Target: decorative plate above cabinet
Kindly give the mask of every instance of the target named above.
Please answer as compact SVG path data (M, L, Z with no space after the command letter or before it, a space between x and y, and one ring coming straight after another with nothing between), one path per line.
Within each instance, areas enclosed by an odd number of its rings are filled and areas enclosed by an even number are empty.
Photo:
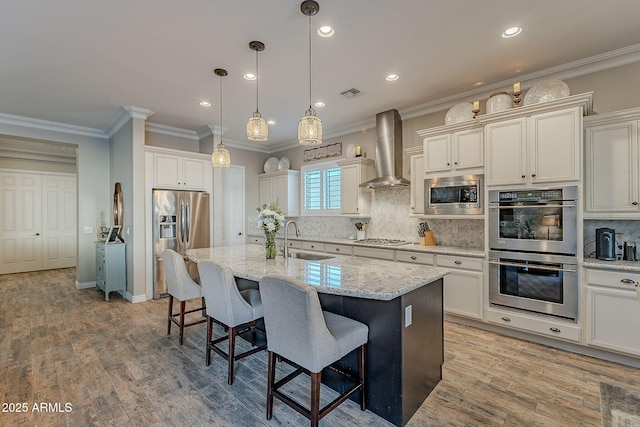
M264 167L264 172L266 173L270 173L278 171L279 160L275 157L271 157L265 162Z
M456 104L450 108L446 114L445 119L445 124L453 124L468 121L473 119L473 104L466 102Z
M526 94L524 98L524 106L540 103L547 102L566 97L570 95L570 90L567 84L560 80L545 80L547 81L542 81L533 85Z

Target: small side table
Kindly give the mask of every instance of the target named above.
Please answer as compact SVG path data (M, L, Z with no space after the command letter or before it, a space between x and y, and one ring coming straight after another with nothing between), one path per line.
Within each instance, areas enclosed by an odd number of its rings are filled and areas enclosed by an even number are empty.
M95 242L96 246L96 290L103 290L105 294L105 301L109 301L109 293L113 291L118 291L125 299L126 289L126 272L125 243L113 243L105 244L105 242Z

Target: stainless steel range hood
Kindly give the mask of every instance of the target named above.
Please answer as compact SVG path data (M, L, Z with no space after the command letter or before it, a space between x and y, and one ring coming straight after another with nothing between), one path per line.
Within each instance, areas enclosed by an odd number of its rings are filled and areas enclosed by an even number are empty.
M377 134L376 155L376 167L377 177L374 179L361 184L360 187L367 187L372 189L405 186L409 186L410 182L402 177L403 150L402 143L402 123L400 115L398 111L395 109L376 114L376 130Z

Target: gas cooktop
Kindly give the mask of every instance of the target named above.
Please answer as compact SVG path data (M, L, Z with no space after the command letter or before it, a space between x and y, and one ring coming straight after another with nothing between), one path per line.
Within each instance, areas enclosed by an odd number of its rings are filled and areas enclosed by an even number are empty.
M393 246L397 246L409 244L410 242L404 240L392 239L370 238L360 240L356 240L355 243L370 244L386 245Z

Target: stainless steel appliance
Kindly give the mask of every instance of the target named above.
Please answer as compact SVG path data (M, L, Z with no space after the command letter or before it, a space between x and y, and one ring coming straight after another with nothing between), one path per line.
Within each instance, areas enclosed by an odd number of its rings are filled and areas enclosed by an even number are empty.
M624 241L623 254L623 260L632 261L637 261L636 247L636 243L627 241L625 243Z
M482 187L483 175L463 175L465 176L434 178L429 178L424 180L424 188L425 194L424 201L426 214L447 214L451 215L464 214L483 214L482 197L483 192Z
M577 251L577 215L576 211L578 192L577 186L565 186L567 187L537 189L496 190L489 191L489 244L491 250L508 250L575 255Z
M562 317L576 320L578 313L578 278L576 257L569 256L535 253L525 253L505 251L489 251L489 300L491 304Z
M608 228L597 228L596 231L596 258L600 260L613 261L616 259L615 252L615 230Z
M164 249L172 249L183 255L186 249L206 248L210 246L210 201L209 194L205 192L199 192L164 190L153 190L153 216L152 220L153 226L154 292L154 298L158 298L167 294L167 288L161 254ZM198 276L196 263L186 260L188 272L195 280Z

